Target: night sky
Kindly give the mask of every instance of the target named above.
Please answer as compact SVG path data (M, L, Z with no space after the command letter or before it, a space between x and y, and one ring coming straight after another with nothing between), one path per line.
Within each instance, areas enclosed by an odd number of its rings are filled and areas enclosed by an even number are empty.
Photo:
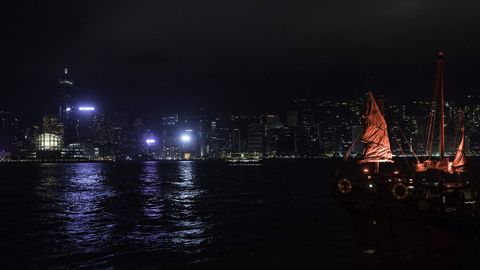
M54 100L58 93L57 84L66 61L76 86L75 91L81 100L89 101L104 110L127 109L137 114L152 118L168 113L194 111L199 107L206 107L216 111L248 112L281 110L293 97L305 96L333 99L356 97L366 92L367 87L392 99L411 98L428 99L432 92L435 55L437 49L446 49L446 99L456 99L467 93L480 93L478 78L480 55L480 4L476 1L411 0L407 1L289 1L285 0L267 1L254 0L232 1L138 1L89 1L44 0L10 4L2 3L1 88L0 110L15 111L26 119L40 118L41 114L55 109Z

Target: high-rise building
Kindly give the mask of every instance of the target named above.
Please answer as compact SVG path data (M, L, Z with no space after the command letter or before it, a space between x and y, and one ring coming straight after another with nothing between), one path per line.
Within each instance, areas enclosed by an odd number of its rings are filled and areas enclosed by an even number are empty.
M295 149L294 134L291 130L295 128L283 127L277 128L271 128L268 132L266 140L268 144L266 147L267 152L266 154L272 157L291 156L295 154Z
M227 154L232 151L232 134L226 120L218 116L216 119L210 122L209 133L211 134L208 141L209 149L209 157L214 158L218 158Z
M280 120L280 116L277 114L272 114L268 113L270 114L265 114L264 118L265 120L265 125L267 130L273 128L281 128L283 125L281 121Z
M58 118L54 115L44 115L42 119L42 132L45 133L49 133L54 134L63 138L64 134L64 124L60 122Z
M23 140L21 125L19 118L12 113L0 111L0 156L9 156L16 155L19 149L20 145Z
M297 127L299 124L299 118L298 111L294 110L296 111L288 111L287 114L287 126L292 127Z
M131 125L131 117L130 112L126 111L115 111L114 116L115 142L116 147L115 152L116 157L120 159L130 159L134 155L134 151L137 147L135 133Z
M263 153L264 151L265 126L261 123L249 123L247 127L247 145L248 152L257 153Z
M72 107L74 106L73 99L73 90L74 82L70 79L69 72L67 67L65 67L61 78L59 79L58 86L60 90L60 96L61 98L59 108L59 120L64 123L68 120L70 115L72 111Z
M242 147L241 132L239 128L234 128L232 131L232 153L238 153L242 152Z
M99 150L99 154L104 157L107 156L114 156L116 152L116 142L117 144L116 135L116 131L115 127L114 122L107 118L103 113L97 113L93 115L90 127L91 133L91 142L93 146Z
M64 132L63 137L64 141L67 145L71 143L77 143L79 140L79 129L78 113L74 99L74 82L70 77L68 68L65 67L62 75L58 82L58 86L60 94L59 96L60 98L59 104L58 119L64 126Z
M174 126L179 122L179 118L178 114L176 114L174 115L162 117L162 125L165 126Z

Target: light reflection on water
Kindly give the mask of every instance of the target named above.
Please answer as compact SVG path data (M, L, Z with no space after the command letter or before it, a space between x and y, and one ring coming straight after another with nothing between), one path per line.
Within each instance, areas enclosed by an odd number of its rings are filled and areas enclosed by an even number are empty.
M196 196L201 193L195 183L195 177L193 163L185 162L180 162L175 165L177 167L174 172L170 172L170 168L159 167L158 162L145 162L139 174L139 182L138 187L139 191L136 197L141 197L141 211L142 215L128 234L128 238L132 241L141 243L147 245L151 249L157 250L161 249L180 250L187 248L193 248L203 242L204 224L200 217L196 215L194 207Z
M178 164L178 177L177 181L173 181L173 183L176 187L169 197L173 202L176 207L175 215L176 221L176 230L173 232L174 238L172 239L174 243L182 245L193 245L193 246L201 244L206 239L203 236L205 228L204 222L201 219L195 212L194 206L196 199L200 194L201 192L197 186L195 179L195 172L194 163L191 161L183 161Z
M109 219L109 213L104 211L100 203L108 197L114 196L114 192L109 186L105 184L105 174L100 165L96 163L75 163L69 165L66 170L66 185L64 189L64 201L63 206L65 218L67 219L65 229L67 234L77 246L95 250L95 246L91 245L92 240L97 242L98 238L104 239L109 238L111 224L103 224L105 219Z
M328 245L344 252L336 259L343 262L346 248L353 240L347 236L340 243L335 233L343 230L346 223L341 215L336 215L329 200L324 198L325 182L318 181L318 163L281 163L268 168L264 166L231 167L219 162L200 162L185 161L179 162L78 163L66 164L20 164L0 165L0 249L6 250L0 264L1 270L5 261L14 266L6 269L57 268L138 269L216 263L222 260L228 266L260 260L267 266L273 262L281 265L311 259L318 263L316 246Z
M36 221L42 227L46 235L40 236L47 247L44 251L44 255L59 260L72 260L74 255L93 256L85 266L103 266L109 259L101 254L107 254L118 249L122 256L135 253L140 249L146 252L152 252L165 250L170 252L174 251L196 253L201 251L200 246L207 239L205 230L206 224L196 209L198 197L202 192L197 182L194 162L180 162L164 165L157 162L145 162L122 167L115 164L90 163L52 164L47 163L39 165L38 180L35 191L38 209L34 211Z
M144 213L148 218L153 220L161 218L164 206L161 196L160 180L157 163L153 162L144 162L143 173L141 177L142 185L142 192L145 197Z

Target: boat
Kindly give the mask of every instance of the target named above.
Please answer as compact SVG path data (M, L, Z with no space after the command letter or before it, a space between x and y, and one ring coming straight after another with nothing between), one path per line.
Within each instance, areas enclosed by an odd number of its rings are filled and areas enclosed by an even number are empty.
M224 160L227 164L232 165L259 165L262 163L263 159L260 155L253 153L234 153L224 158Z
M364 153L359 159L349 158L351 147L345 155L344 164L350 164L337 171L334 178L334 193L340 205L352 213L365 215L370 217L374 220L379 218L416 221L470 239L475 239L480 236L480 211L478 205L478 195L479 187L476 174L472 174L467 166L467 156L465 152L465 130L462 119L458 124L461 128L460 141L454 155L450 157L445 154L444 105L444 75L445 53L441 50L437 55L434 92L431 104L431 111L428 119L426 152L424 156L417 155L411 145L410 146L414 159L406 160L393 157L389 137L389 128L384 115L372 92L367 92L366 107L364 115L364 128L361 134L361 140L364 145ZM438 149L438 156L433 154L433 143L436 139L435 126L437 126L439 142Z

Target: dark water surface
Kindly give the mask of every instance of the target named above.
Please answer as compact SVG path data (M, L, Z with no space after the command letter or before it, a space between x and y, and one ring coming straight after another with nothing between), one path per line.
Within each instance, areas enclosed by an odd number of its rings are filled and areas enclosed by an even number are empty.
M331 192L330 177L338 165L335 161L269 161L260 166L237 167L218 162L148 162L142 163L0 164L0 230L1 268L60 269L83 268L116 269L205 267L226 269L237 268L273 267L294 269L333 266L338 269L358 268L358 262L366 262L357 256L361 251L353 222L345 211L337 206Z

